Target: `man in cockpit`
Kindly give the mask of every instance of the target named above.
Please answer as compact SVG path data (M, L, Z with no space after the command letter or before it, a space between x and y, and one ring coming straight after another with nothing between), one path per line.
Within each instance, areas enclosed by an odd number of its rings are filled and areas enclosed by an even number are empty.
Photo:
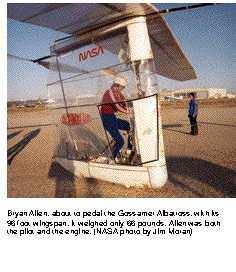
M130 122L120 119L116 117L115 113L119 111L126 114L129 114L129 111L125 102L125 98L121 92L127 85L127 79L118 75L114 80L113 84L109 90L107 90L103 96L101 110L102 120L105 128L111 135L115 141L115 146L113 152L114 159L116 163L122 162L118 155L120 151L124 144L124 140L119 131L120 130L124 130L128 132L130 131ZM127 154L130 155L132 151L132 145L130 141L130 136L128 136L128 147ZM111 163L115 163L112 160Z

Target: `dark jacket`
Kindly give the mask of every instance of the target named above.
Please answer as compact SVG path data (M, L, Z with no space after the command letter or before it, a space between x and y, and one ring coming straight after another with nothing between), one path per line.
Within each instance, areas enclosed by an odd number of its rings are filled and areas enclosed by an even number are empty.
M198 103L196 99L194 97L191 101L190 99L189 106L189 110L188 117L193 116L191 115L196 115L197 117L198 113Z

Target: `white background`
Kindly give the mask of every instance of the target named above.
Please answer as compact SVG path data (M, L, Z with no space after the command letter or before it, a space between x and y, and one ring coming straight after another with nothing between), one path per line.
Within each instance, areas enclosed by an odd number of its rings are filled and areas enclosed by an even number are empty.
M1 183L1 246L2 252L1 271L35 271L152 271L235 271L235 227L236 223L235 210L235 199L6 199L6 151L5 138L2 138L1 153L2 176ZM163 209L170 211L209 211L213 210L219 212L218 219L221 223L220 227L210 228L204 227L194 228L192 236L186 235L161 235L147 237L142 235L119 236L114 235L88 236L61 236L57 235L33 236L26 235L21 237L7 234L7 209L15 211L27 211L37 209L41 211L49 210L72 211L81 211L85 210L92 211L101 209L115 211L122 209L126 211L156 211ZM6 116L6 84L3 84L2 105L1 110L2 116ZM2 28L7 29L5 20L6 10L2 7ZM2 82L6 82L6 68L3 64L2 77ZM6 118L4 118L2 135L6 136ZM6 61L5 54L1 59Z
M235 204L235 199L110 199L26 199L7 199L3 208L4 212L2 227L2 246L4 250L4 261L7 267L6 271L63 271L67 270L78 271L155 271L203 271L231 271L234 266L235 218L234 208ZM7 209L15 211L26 211L35 210L52 212L56 210L61 211L89 211L100 210L117 212L121 209L125 211L157 211L165 209L167 211L187 211L192 212L201 210L210 212L212 210L219 212L219 217L190 218L198 222L199 220L220 221L221 227L194 227L192 236L180 234L176 235L153 235L148 237L144 235L96 235L82 235L78 236L68 235L26 235L20 236L6 234L7 224ZM143 218L144 221L167 220L163 217ZM108 218L94 217L85 219L101 221ZM114 220L126 220L130 218L117 216ZM47 221L56 221L55 217L48 216ZM177 218L182 221L191 219L186 217ZM141 217L133 217L129 219L141 220ZM33 220L37 221L41 218L36 216ZM57 221L63 221L66 219L61 217ZM79 217L77 221L83 221ZM25 221L30 218L25 217ZM23 222L23 218L18 218Z

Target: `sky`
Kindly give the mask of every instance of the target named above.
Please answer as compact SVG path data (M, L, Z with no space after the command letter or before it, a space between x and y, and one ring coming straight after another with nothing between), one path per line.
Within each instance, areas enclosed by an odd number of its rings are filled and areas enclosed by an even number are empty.
M235 75L236 67L236 3L231 4L224 4L186 11L182 11L172 14L166 14L165 18L186 56L195 69L198 79L185 82L179 82L158 76L159 89L175 90L185 88L225 88L230 93L236 93L236 79ZM50 47L53 41L69 35L40 27L18 22L7 18L7 53L13 55L25 58L36 59L50 54ZM36 64L28 62L8 60L7 65L7 101L27 99L47 98L47 90L48 70ZM184 3L153 3L160 10L175 7L189 5Z

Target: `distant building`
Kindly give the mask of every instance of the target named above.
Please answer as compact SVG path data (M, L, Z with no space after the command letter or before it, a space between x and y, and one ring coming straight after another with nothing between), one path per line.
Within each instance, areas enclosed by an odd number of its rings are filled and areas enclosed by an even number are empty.
M236 94L228 93L227 96L227 98L236 98Z
M194 92L197 99L217 98L227 97L226 90L226 89L208 88L188 88L190 89L185 89L177 90L172 92L172 96L179 99L189 99L189 93Z

